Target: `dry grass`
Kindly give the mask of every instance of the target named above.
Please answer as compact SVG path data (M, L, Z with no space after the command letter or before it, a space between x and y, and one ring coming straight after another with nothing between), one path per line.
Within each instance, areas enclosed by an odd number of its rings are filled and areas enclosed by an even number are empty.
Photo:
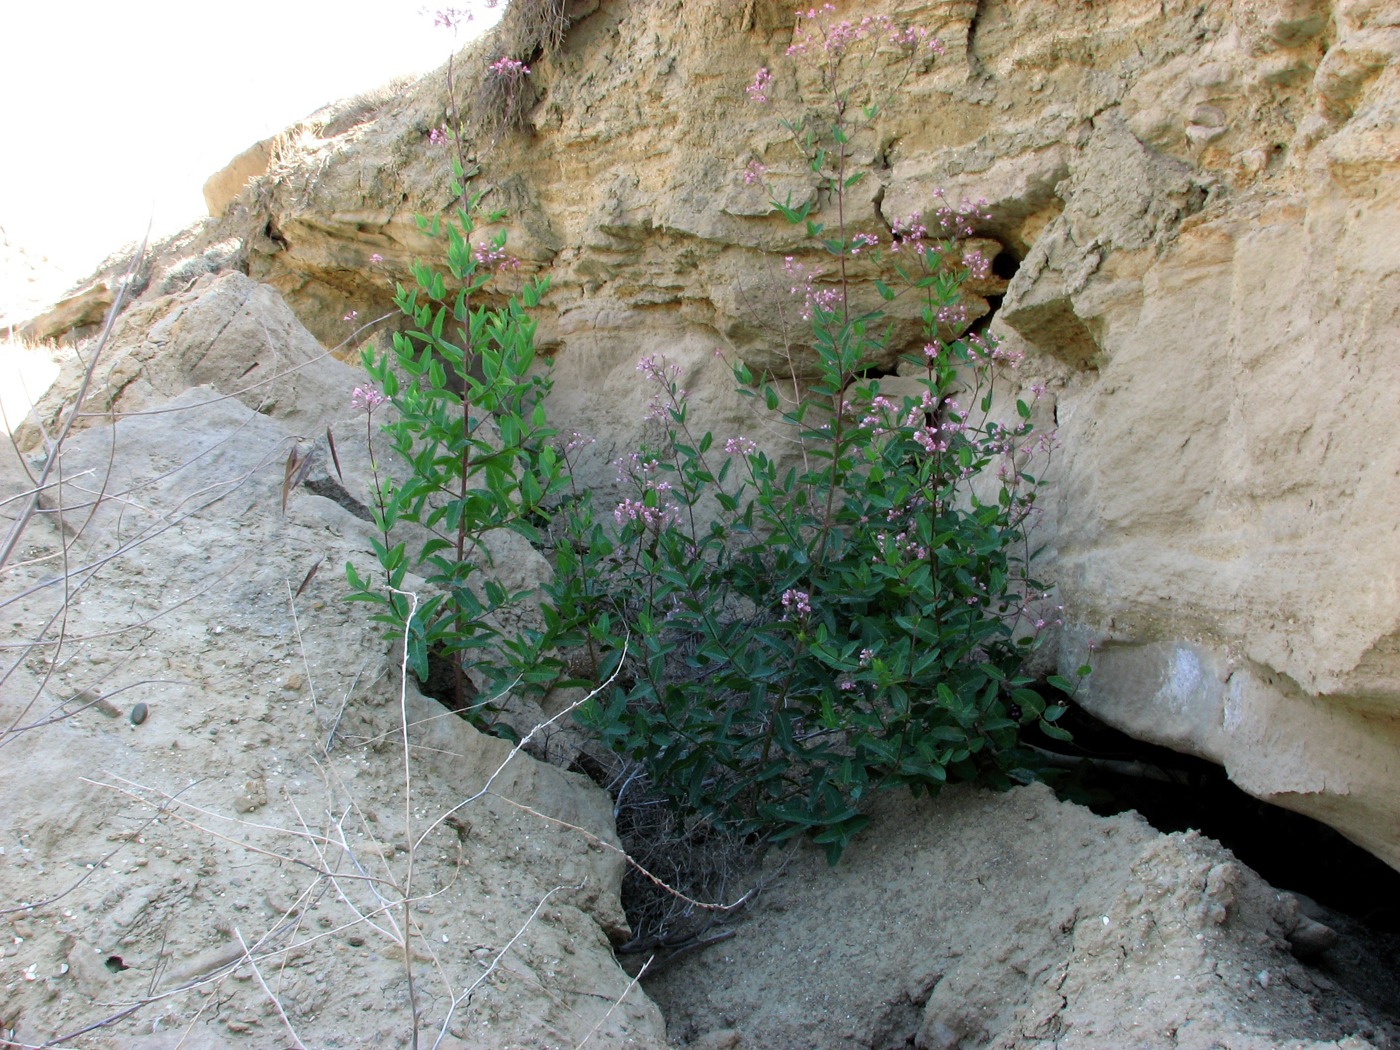
M489 72L489 65L501 59L517 61L532 66L541 59L553 55L561 48L570 24L566 11L567 0L511 0L492 37L486 60L487 72L479 79L470 108L478 134L492 144L507 132L524 126L526 116L536 97L530 78L502 77Z

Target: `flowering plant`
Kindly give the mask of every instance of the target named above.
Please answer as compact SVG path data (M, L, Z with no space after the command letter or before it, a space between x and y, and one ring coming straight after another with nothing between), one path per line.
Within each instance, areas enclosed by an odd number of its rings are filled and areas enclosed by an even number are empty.
M611 693L587 708L587 719L610 745L641 762L672 797L726 823L776 839L809 831L834 860L866 822L864 802L873 790L899 785L930 792L951 778L1001 784L1030 777L1033 759L1017 742L1025 725L1064 735L1022 666L1047 616L1033 611L1048 595L1028 574L1027 526L1035 509L1037 483L1026 460L1050 441L1032 430L1033 401L1018 400L1012 421L995 419L993 389L1000 371L1016 364L991 335L973 330L960 290L989 263L963 244L984 215L979 205L935 200L931 213L895 221L886 238L851 223L845 194L858 181L851 142L879 113L874 101L853 99L842 72L861 48L937 55L937 41L879 18L837 22L830 5L800 13L790 55L813 58L833 116L830 124L787 123L835 218L832 228L818 221L814 204L771 203L835 261L829 275L788 257L784 277L807 334L789 349L792 383L813 376L795 401L777 379L735 362L738 387L764 409L774 441L694 432L678 367L653 354L639 364L663 439L619 464L630 493L614 508L611 531L581 511L574 543L563 545L551 599L556 642L590 646L605 675L620 667L624 633L633 638ZM891 347L886 314L854 306L854 257L883 268L873 286L882 300L917 297L923 336L913 345ZM901 363L894 394L866 375L895 356ZM764 68L746 90L750 101L768 104L775 78ZM744 179L762 181L762 166L750 162Z
M505 235L474 241L480 217L497 224L504 215L485 212L458 163L453 191L460 201L447 231L447 273L419 261L413 268L416 287L397 286L396 305L412 321L409 331L393 335L391 352L366 351L363 364L378 388L357 387L351 405L371 414L388 400L394 409L382 430L408 471L404 480L381 479L376 460L373 515L380 535L372 542L384 576L381 581L347 566L352 599L379 606L374 616L396 637L407 637L409 666L421 682L428 682L430 656L443 660L450 670L457 709L471 708L470 674L480 672L493 685L502 666L497 649L515 644L497 629L498 613L526 596L510 594L484 570L489 562L488 535L504 529L536 540L539 508L566 484L542 406L550 385L546 377L533 372L535 324L528 314L548 288L548 278L531 279L503 303L486 289L497 272L519 266L505 251ZM415 605L404 589L410 571L426 581L430 594ZM414 549L394 531L405 522L421 527ZM420 226L436 237L443 224L419 218Z

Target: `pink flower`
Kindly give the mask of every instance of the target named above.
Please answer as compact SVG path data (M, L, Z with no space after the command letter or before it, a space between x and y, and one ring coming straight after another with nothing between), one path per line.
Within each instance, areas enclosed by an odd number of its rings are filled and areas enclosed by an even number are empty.
M434 22L434 27L443 27L454 30L461 24L472 20L473 16L469 10L449 7L435 11Z
M744 170L743 178L745 185L754 185L762 182L767 169L762 163L757 160L750 160Z
M814 313L819 314L835 314L842 298L840 289L835 287L815 290L810 293L801 312L802 320L811 320Z
M378 264L383 262L383 256L379 253L373 253L370 257L371 263Z
M785 619L788 614L794 614L800 617L804 617L811 614L810 595L806 592L789 588L785 590L781 598L781 603L784 609Z
M838 55L853 43L861 39L863 35L863 26L845 20L831 27L827 30L823 46L827 54Z
M614 509L614 520L621 527L630 522L639 522L648 528L658 530L671 526L680 520L681 510L673 501L661 507L649 507L641 501L625 499Z
M595 443L596 439L585 435L576 430L570 430L567 435L567 439L562 450L565 455L579 449Z
M388 398L374 387L356 386L352 392L351 403L352 410L362 410L371 414L378 407L387 402Z
M638 362L637 369L647 380L655 385L656 389L648 405L645 421L665 420L674 412L680 411L688 396L688 390L679 387L680 365L669 364L665 358L656 354L647 354Z
M757 449L756 442L741 436L728 439L724 446L725 453L731 455L752 455Z
M917 248L928 236L928 230L922 221L921 214L917 212L905 218L896 218L892 224L893 239L891 250L897 252L905 245Z
M488 70L496 76L514 81L522 78L531 74L530 68L521 61L507 56L503 56L489 65Z
M745 89L751 101L761 104L769 102L768 91L773 79L769 70L765 67L758 70L752 83Z
M354 322L358 316L358 311L352 309L343 316L343 320L347 322Z
M968 322L967 308L964 303L959 303L943 306L937 312L937 321L941 325L957 329L965 327Z
M473 255L478 265L484 268L502 270L519 268L521 262L516 258L506 253L503 246L499 246L493 243L480 245L474 250Z

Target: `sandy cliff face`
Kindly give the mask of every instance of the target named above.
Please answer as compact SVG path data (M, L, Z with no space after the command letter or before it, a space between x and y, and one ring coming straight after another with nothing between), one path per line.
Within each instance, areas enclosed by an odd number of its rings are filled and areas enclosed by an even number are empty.
M255 155L210 181L215 220L178 238L136 272L79 432L63 452L62 529L51 497L27 536L14 623L60 622L71 640L58 656L27 655L7 673L5 797L26 799L1 821L0 898L14 931L0 1032L31 1043L111 1020L92 1045L159 1047L307 1039L307 1046L402 1039L416 993L423 1025L456 1046L664 1046L662 1015L615 964L608 941L624 936L609 801L579 778L516 756L406 688L380 639L342 598L337 566L369 558L367 427L348 407L357 372L321 352L354 353L355 325L392 310L388 289L437 248L413 219L450 208L449 155L428 138L450 110L443 71L414 86L326 108ZM1039 410L1060 435L1040 534L1067 620L1051 654L1066 669L1093 664L1081 702L1133 734L1220 761L1249 792L1319 817L1400 868L1400 436L1400 190L1400 14L1389 0L871 0L859 7L927 26L947 49L904 81L858 159L869 174L850 201L853 230L875 233L946 195L988 198L981 248L997 261L970 304L1024 360L1007 392L1046 384ZM1103 822L1034 788L1002 796L950 792L937 811L885 798L867 844L830 880L816 852L800 854L735 939L653 985L678 1038L704 1046L810 1046L813 1027L852 1046L1081 1045L1392 1046L1395 1033L1288 954L1302 908L1193 835L1161 838L1127 817ZM510 250L554 282L540 317L540 343L555 363L554 421L597 438L579 472L606 500L617 458L645 435L637 358L661 352L680 367L698 420L721 435L761 433L714 350L764 366L781 361L782 256L821 265L741 172L759 160L779 193L812 200L816 186L779 125L813 84L787 57L792 12L771 0L577 0L562 51L534 58L525 130L474 141L492 204L510 210ZM89 327L120 287L109 273L29 329L36 336ZM420 893L409 940L424 983L412 993L393 924L411 884ZM463 106L493 54L491 42L453 62ZM304 487L282 492L286 454L316 448ZM774 70L773 107L753 106L743 92L760 65ZM78 601L55 592L51 566L71 547ZM895 350L909 350L916 328L895 304ZM7 491L25 489L18 463L3 462ZM39 701L54 719L20 725ZM329 466L328 426L346 471ZM893 66L868 75L893 91ZM78 388L70 374L49 407Z
M906 80L859 157L870 174L852 200L853 228L882 234L893 217L932 208L936 191L987 198L997 277L974 290L1004 342L1028 354L1015 383L1047 382L1046 418L1060 429L1042 572L1056 580L1068 623L1058 647L1062 666L1094 665L1082 702L1136 735L1219 760L1249 792L1322 818L1399 867L1400 677L1400 441L1392 432L1400 384L1400 190L1399 12L1383 0L1120 0L911 0L862 4L936 31L947 53ZM803 201L815 186L776 118L794 114L811 76L784 56L792 31L790 10L770 0L576 2L563 51L534 61L527 129L475 144L493 202L511 211L511 250L554 278L540 337L555 361L557 422L599 437L584 473L601 488L612 479L608 462L638 440L645 397L635 380L636 358L661 351L680 366L708 426L748 429L716 350L770 362L775 258L807 250L740 174L751 159L767 164L773 185ZM449 109L442 72L397 97L321 113L228 210L208 242L242 241L234 261L279 292L326 345L348 335L343 314L388 309L386 285L431 248L412 218L450 205L447 157L428 138ZM760 65L774 70L774 108L752 106L742 91ZM456 59L458 86L475 83L490 56L485 49Z

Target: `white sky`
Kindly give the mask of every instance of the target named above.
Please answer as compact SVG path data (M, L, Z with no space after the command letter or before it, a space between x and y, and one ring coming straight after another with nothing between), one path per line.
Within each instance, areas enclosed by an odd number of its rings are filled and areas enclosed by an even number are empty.
M0 224L10 241L78 279L126 242L139 241L153 216L156 235L172 232L204 213L201 184L243 149L328 103L379 86L397 75L430 70L444 62L454 46L453 32L433 25L433 11L450 5L474 11L474 20L458 29L456 47L494 22L500 11L485 9L485 0L239 0L230 4L191 0L0 0Z

